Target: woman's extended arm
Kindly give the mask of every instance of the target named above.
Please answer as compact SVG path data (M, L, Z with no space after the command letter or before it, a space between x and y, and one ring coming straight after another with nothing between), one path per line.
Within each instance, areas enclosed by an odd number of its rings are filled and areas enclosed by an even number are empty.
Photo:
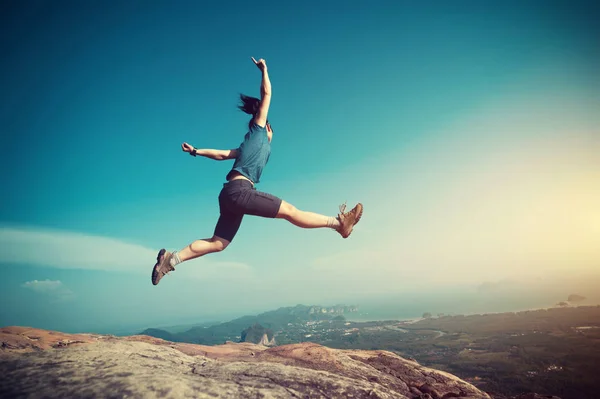
M233 159L237 158L238 154L238 150L236 149L227 150L205 149L197 149L187 143L182 143L182 150L185 152L190 153L190 155L194 156L198 155L215 160L224 160Z
M261 71L262 72L261 91L261 101L259 111L256 115L254 121L258 125L263 127L266 125L267 117L271 99L271 85L265 60L261 59L257 62L252 56L252 60Z

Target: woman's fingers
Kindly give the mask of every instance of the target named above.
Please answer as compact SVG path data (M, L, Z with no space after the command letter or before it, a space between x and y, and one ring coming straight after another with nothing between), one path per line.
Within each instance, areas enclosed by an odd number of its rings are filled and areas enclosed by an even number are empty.
M264 59L262 59L262 58L257 61L254 57L251 57L252 61L258 66L262 64L263 66L266 63Z

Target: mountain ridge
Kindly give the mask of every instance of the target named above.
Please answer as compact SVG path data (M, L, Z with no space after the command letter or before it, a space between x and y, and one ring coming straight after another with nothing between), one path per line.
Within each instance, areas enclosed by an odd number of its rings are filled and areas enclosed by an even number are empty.
M229 321L216 324L212 326L193 327L185 331L177 333L171 333L163 329L151 328L141 331L138 335L147 335L159 338L164 338L176 342L186 342L207 345L222 344L224 340L240 341L242 332L254 325L259 325L268 330L275 331L284 327L289 323L297 323L316 320L330 320L341 317L345 314L357 312L359 306L338 304L332 306L306 305L299 304L295 306L284 307L254 315L242 316ZM269 336L270 341L273 336Z

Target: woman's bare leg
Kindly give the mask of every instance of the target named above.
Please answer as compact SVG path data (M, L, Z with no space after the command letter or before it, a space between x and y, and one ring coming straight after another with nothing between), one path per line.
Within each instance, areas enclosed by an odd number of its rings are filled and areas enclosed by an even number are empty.
M286 201L282 201L279 211L275 218L284 219L297 226L303 228L323 228L328 227L337 230L340 226L340 222L338 218L300 210Z
M208 239L203 239L197 240L193 242L179 251L177 253L180 262L176 262L178 263L197 258L205 255L211 253L223 251L229 244L229 241L217 236L213 236L212 238Z
M153 285L157 285L162 278L171 271L175 270L175 266L185 261L193 259L210 253L223 251L228 246L230 242L217 236L211 237L213 238L197 240L187 246L180 251L169 252L164 249L161 249L157 257L157 262L154 266L152 273L152 281Z

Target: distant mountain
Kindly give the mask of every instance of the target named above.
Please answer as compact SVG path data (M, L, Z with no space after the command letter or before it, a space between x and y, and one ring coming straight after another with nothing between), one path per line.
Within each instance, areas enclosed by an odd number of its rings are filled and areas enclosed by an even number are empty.
M176 337L171 333L167 331L159 329L151 328L145 330L140 334L143 335L147 335L158 338L164 339L164 340L177 342Z
M274 332L270 329L265 328L258 323L244 330L241 335L241 342L247 342L257 344L261 344L267 346L272 346L276 345L274 337Z
M327 307L318 305L308 306L299 304L293 307L283 307L276 310L265 312L255 316L244 316L233 320L208 327L195 327L183 332L172 334L166 331L158 329L146 329L141 334L165 339L176 342L185 342L197 344L210 345L222 344L226 341L238 342L242 339L241 333L250 327L258 324L262 327L276 332L290 325L302 323L309 321L329 320L344 321L344 314L358 312L358 306L335 305Z
M160 327L157 327L162 330L167 331L170 333L178 333L186 331L192 328L201 327L209 327L218 324L222 322L222 320L213 320L213 321L197 323L190 324L176 325Z

